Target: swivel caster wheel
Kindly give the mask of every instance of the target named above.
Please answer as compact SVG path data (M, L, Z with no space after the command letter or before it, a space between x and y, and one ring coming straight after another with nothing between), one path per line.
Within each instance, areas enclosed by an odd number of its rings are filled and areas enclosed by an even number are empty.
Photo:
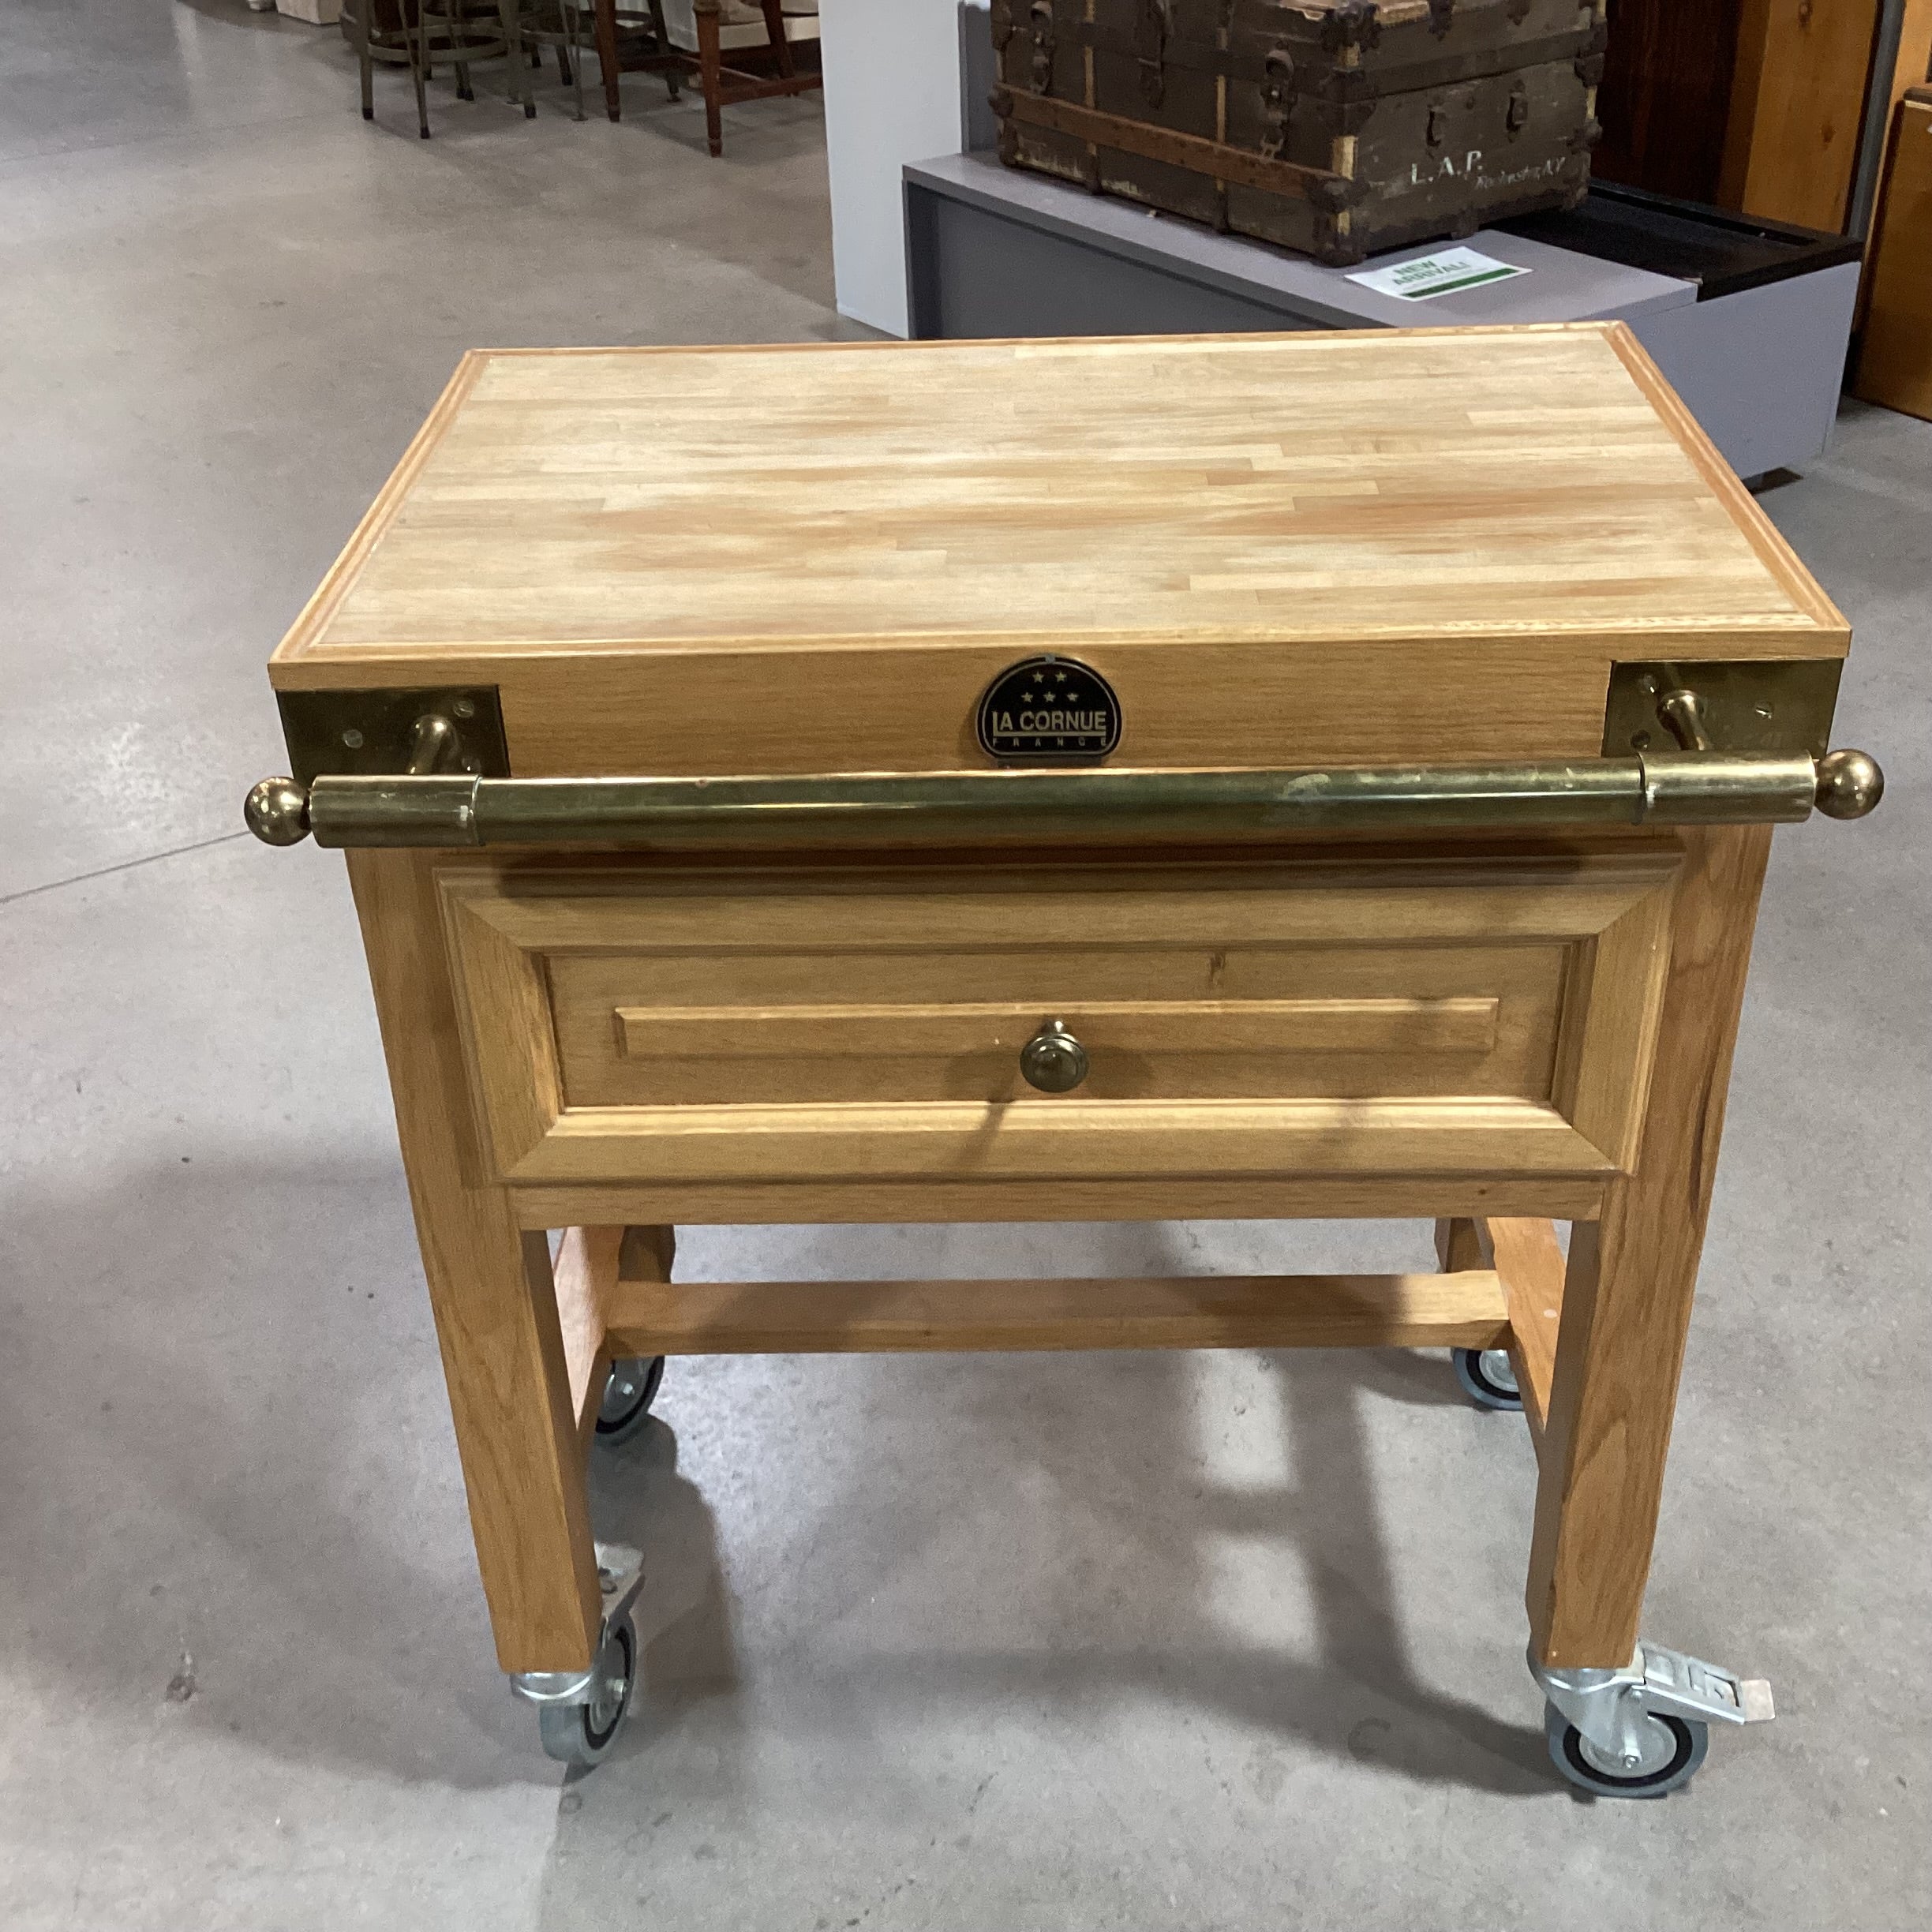
M663 1356L614 1359L595 1425L595 1438L599 1443L614 1446L631 1439L644 1427L663 1376L666 1359Z
M544 1750L552 1759L586 1768L601 1763L612 1749L629 1709L635 1679L638 1646L635 1625L627 1613L608 1631L596 1661L586 1702L542 1704L539 1707L540 1736Z
M1455 1376L1466 1394L1479 1406L1496 1410L1520 1411L1524 1405L1507 1350L1500 1349L1482 1350L1456 1348L1452 1353Z
M1685 1786L1705 1760L1709 1743L1707 1724L1670 1713L1646 1713L1639 1732L1628 1741L1633 1747L1619 1757L1604 1754L1587 1740L1552 1703L1546 1705L1546 1734L1552 1760L1559 1773L1577 1788L1597 1796L1613 1798L1657 1798Z

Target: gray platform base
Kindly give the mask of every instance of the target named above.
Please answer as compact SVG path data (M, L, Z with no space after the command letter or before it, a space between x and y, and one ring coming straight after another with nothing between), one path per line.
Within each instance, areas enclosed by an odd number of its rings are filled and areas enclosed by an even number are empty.
M1778 468L1799 469L1824 451L1835 416L1859 276L1856 264L1843 264L1702 302L1695 283L1601 260L1499 231L1481 230L1466 245L1531 273L1417 304L1373 292L1335 269L1007 168L983 153L945 156L904 169L909 332L916 339L1277 331L1626 320L1734 469L1747 477ZM1390 261L1429 252L1425 246L1392 253Z

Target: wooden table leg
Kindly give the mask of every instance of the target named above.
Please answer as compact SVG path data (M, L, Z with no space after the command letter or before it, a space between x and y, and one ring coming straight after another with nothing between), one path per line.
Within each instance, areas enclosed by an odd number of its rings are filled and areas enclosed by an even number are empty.
M721 94L722 88L721 24L718 0L695 0L695 24L699 45L699 66L706 106L707 140L710 155L718 158L722 153Z
M680 51L671 40L663 8L663 0L648 0L652 31L668 98L675 103L680 96L683 62Z
M1634 1173L1612 1185L1600 1220L1574 1226L1540 1472L1527 1597L1534 1653L1546 1666L1619 1668L1629 1662L1637 1641L1686 1333L1716 1167L1729 1072L1770 827L1703 828L1683 833L1687 856L1672 915L1672 953L1641 1149Z
M791 44L784 25L781 0L762 0L769 44L778 73L785 77L792 77L796 72Z
M580 1451L546 1235L520 1229L507 1189L490 1184L474 1131L441 924L428 855L373 849L347 854L391 1081L402 1153L444 1367L481 1574L502 1668L511 1672L578 1670L591 1664L603 1611Z
M608 117L613 123L620 120L620 76L615 0L595 0L594 19L595 38L603 84Z
M1439 1219L1435 1224L1435 1245L1440 1269L1446 1273L1483 1268L1488 1264L1481 1253L1475 1223L1471 1219Z

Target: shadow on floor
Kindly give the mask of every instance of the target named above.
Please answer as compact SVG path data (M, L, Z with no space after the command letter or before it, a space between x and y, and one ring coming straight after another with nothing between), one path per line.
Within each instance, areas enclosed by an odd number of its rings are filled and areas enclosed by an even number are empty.
M1418 1680L1406 1651L1361 1424L1365 1399L1457 1406L1440 1356L1290 1353L1252 1359L1278 1387L1288 1481L1229 1489L1199 1479L1197 1394L1186 1358L1157 1355L927 1357L893 1365L811 1357L673 1365L664 1400L682 1429L697 1428L741 1546L722 1550L712 1499L680 1468L679 1437L660 1420L627 1448L595 1458L593 1497L601 1528L646 1550L642 1706L616 1756L594 1775L600 1807L695 1778L714 1794L735 1776L764 1686L747 1683L733 1622L747 1597L756 1606L758 1668L805 1687L803 1728L843 1750L855 1723L883 1739L980 1704L1064 1706L1070 1720L1126 1696L1265 1727L1338 1758L1369 1759L1406 1777L1507 1792L1548 1792L1540 1737ZM267 1750L465 1785L545 1776L532 1722L493 1672L437 1365L399 1176L383 1164L294 1171L200 1159L14 1201L8 1238L13 1277L36 1290L14 1312L26 1376L0 1428L20 1454L57 1440L69 1449L0 1499L17 1668L112 1698L160 1699L189 1656L197 1687L182 1717L225 1726ZM1208 1542L1230 1536L1293 1544L1309 1587L1316 1641L1306 1654L1231 1638L1218 1619ZM1187 1267L1173 1229L1113 1230L1107 1262L1156 1273ZM852 1605L883 1590L906 1603L887 1649ZM896 1780L889 1750L873 1768L886 1804Z
M1133 1364L1131 1402L1103 1399L1118 1357L1072 1357L1067 1387L1101 1397L1029 1436L1001 1397L1002 1361L960 1357L956 1395L991 1424L934 1450L980 1461L979 1483L995 1495L1043 1459L1071 1519L1064 1589L1052 1589L1039 1649L908 1648L844 1664L820 1653L807 1631L782 1653L781 1668L811 1671L839 1726L861 1705L881 1731L917 1724L935 1703L1065 1702L1073 1708L1131 1694L1204 1709L1417 1778L1517 1794L1551 1791L1541 1734L1417 1681L1407 1655L1357 1413L1360 1396L1371 1391L1417 1406L1461 1407L1441 1357L1391 1353L1275 1355L1297 1483L1279 1492L1190 1493L1184 1451L1171 1458L1168 1497L1106 1480L1129 1463L1158 1484L1164 1413L1185 1421L1189 1397L1171 1359L1150 1356ZM664 1736L702 1704L733 1705L744 1691L711 1515L693 1485L676 1474L676 1441L660 1420L633 1447L602 1455L600 1524L650 1552L638 1625L646 1649L643 1699L613 1758L590 1776L614 1787L631 1760L644 1771ZM1145 1526L1188 1515L1198 1537L1264 1537L1296 1544L1309 1580L1320 1638L1313 1656L1230 1644L1211 1617L1211 1581L1190 1549ZM859 1563L886 1552L890 1568L918 1568L925 1558L960 1559L956 1590L963 1606L1038 1580L1003 1576L998 1548L973 1551L900 1485L923 1476L884 1460L822 1510L827 1523L852 1523ZM1365 1698L1407 1719L1399 1725L1357 1713Z

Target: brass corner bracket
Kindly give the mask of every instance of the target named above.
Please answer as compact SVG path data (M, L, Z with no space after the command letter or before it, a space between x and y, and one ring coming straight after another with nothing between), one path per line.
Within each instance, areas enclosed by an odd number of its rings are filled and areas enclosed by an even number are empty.
M276 693L293 779L305 787L320 777L391 776L404 773L504 777L511 774L499 693L496 687L402 688L283 691Z
M1612 665L1606 698L1602 755L1611 758L1657 749L1824 757L1827 751L1843 663L1842 659L1630 662Z

